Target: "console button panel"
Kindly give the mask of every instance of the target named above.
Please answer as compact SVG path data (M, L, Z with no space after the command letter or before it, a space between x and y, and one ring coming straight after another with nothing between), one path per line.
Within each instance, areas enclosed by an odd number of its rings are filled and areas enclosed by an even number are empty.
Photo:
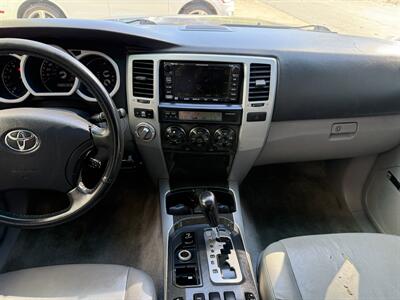
M184 225L182 227L178 226L174 231L170 233L168 245L168 272L167 282L168 282L166 299L174 299L181 296L184 300L202 299L204 294L205 300L215 299L226 300L257 300L259 299L254 278L251 272L249 263L240 234L228 225L220 226L220 233L222 240L220 241L214 239L214 246L210 248L206 247L209 239L208 232L210 229L208 225L198 224L185 218L174 217L176 224ZM237 281L229 283L226 281L219 283L215 283L210 275L208 255L215 255L214 267L220 265L226 269L228 264L235 270ZM182 250L187 250L191 252L192 257L191 261L183 262L179 260L178 253ZM191 285L198 279L199 285ZM215 242L221 242L220 248ZM215 253L208 253L207 249L211 250ZM236 258L231 254L236 253Z

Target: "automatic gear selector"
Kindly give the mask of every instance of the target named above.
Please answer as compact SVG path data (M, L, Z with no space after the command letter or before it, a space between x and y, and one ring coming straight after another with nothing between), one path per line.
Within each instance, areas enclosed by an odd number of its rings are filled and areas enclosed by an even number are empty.
M199 204L203 211L203 213L208 222L210 226L214 231L217 237L219 237L218 229L219 221L218 209L217 206L214 193L210 191L204 191L199 194L198 198L199 200Z
M210 191L204 191L198 194L199 203L208 222L211 229L207 229L204 234L210 278L213 283L238 283L242 281L242 275L236 252L228 230L219 227L219 219L218 210L214 193Z

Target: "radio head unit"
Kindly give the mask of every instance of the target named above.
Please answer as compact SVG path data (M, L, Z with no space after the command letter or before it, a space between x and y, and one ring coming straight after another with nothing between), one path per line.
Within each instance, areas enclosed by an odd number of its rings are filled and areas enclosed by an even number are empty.
M161 96L160 101L165 102L217 103L236 104L240 103L241 95L243 72L242 64L238 63L192 62L162 61L160 69L160 78Z

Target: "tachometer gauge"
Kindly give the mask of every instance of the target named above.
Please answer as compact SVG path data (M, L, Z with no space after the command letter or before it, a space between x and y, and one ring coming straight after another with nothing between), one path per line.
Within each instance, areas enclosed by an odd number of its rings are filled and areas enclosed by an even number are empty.
M41 66L40 72L40 76L43 84L46 89L50 92L57 93L64 93L68 92L73 88L75 81L75 77L70 73L61 67L54 63L48 60L44 60Z
M99 80L106 89L110 96L114 95L118 89L119 81L119 72L117 64L110 58L106 55L95 52L90 52L92 53L87 53L81 56L79 59ZM95 101L89 90L82 83L77 93L84 99L90 101Z
M24 96L27 92L27 90L23 83L21 78L20 61L17 57L10 56L10 60L5 64L1 74L4 86L11 95L16 98L20 98Z

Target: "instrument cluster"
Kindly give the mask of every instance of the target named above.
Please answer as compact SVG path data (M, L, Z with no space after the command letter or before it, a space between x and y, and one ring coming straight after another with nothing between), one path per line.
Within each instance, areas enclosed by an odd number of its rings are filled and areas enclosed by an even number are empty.
M0 102L7 103L18 103L24 101L29 95L38 96L69 96L75 93L86 101L95 102L96 100L86 86L80 83L79 79L58 65L51 61L37 57L24 55L22 56L11 54L9 55L0 55ZM103 53L95 51L72 50L69 53L74 56L91 71L100 81L109 93L112 98L120 87L120 75L119 68L115 61L107 55Z

